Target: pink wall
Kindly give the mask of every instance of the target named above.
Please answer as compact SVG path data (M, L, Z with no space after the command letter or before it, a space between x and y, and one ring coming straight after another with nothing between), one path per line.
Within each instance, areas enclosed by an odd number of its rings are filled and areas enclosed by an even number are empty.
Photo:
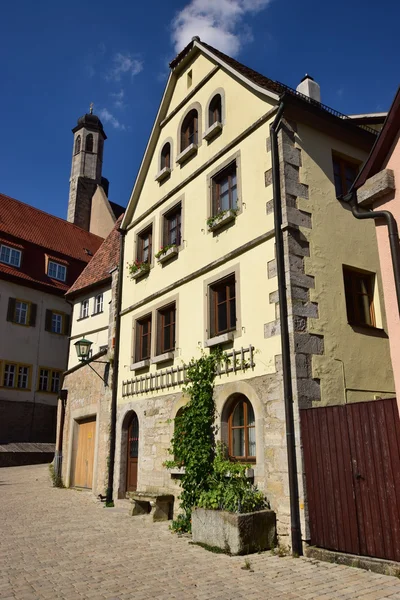
M384 297L388 329L392 362L398 401L400 401L400 321L395 288L387 226L381 225L376 227L383 286L384 290ZM396 191L373 205L374 210L387 210L391 212L395 218L400 229L400 137L398 136L392 148L387 163L384 167L394 170Z

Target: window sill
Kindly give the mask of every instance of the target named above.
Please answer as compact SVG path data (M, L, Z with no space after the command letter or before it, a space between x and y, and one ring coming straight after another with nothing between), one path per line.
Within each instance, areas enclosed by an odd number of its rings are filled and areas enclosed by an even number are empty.
M190 158L196 154L197 154L198 149L198 145L193 143L192 143L179 154L176 158L176 162L181 165L187 161Z
M212 347L223 344L234 340L234 332L228 332L223 334L222 334L209 339L205 341L205 347L211 348Z
M156 181L159 183L161 183L170 177L171 173L171 168L167 167L162 168L155 177L155 181Z
M208 225L208 229L213 232L221 228L227 224L235 220L237 215L232 209L229 209L223 214L215 219L212 223Z
M89 315L86 316L82 317L79 317L77 320L77 322L90 318L89 317Z
M91 314L92 318L94 316L96 316L103 313L104 311L102 310L100 311L98 311Z
M152 358L150 362L152 363L150 364L157 364L165 362L174 359L174 353L175 352L171 351L159 355Z
M150 366L150 359L146 359L134 363L130 365L130 370L133 371L139 370Z
M168 470L168 471L171 476L171 477L175 477L184 475L186 471L185 472L185 467L177 467L169 469Z
M143 277L149 274L150 270L150 268L148 269L140 269L135 273L131 275L131 279L134 280L138 280Z
M215 137L221 132L223 128L223 124L219 121L218 121L214 123L204 132L203 139L210 141Z
M179 251L178 246L174 246L170 248L165 252L157 259L159 264L163 264L167 262L172 258L175 256L177 256Z

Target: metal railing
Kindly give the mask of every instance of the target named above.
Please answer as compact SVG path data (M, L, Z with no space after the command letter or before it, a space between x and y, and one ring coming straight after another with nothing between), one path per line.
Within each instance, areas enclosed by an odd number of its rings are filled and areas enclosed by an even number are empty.
M153 373L147 373L122 382L122 397L141 394L158 390L166 390L169 388L184 385L187 381L187 364L183 365L164 369ZM254 359L254 348L251 344L248 348L233 349L225 353L223 360L219 367L217 372L219 376L223 374L234 373L254 368L255 364Z

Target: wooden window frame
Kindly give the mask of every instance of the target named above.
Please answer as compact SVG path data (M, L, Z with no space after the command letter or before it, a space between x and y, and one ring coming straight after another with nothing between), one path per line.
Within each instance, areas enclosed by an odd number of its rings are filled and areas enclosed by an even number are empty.
M351 167L356 171L354 179L355 179L359 171L360 163L353 159L344 157L333 152L332 157L332 162L334 178L335 193L337 198L345 196L348 192L350 188L348 188L346 177L346 167ZM340 173L340 177L341 193L338 194L336 183L335 170L335 163L337 163L339 167Z
M5 244L0 244L0 261L1 263L9 265L13 267L20 268L21 265L22 251L18 249L12 247ZM1 258L1 256L3 248L9 251L9 260L5 260L5 258ZM12 260L13 253L15 253L18 257L18 264L16 264Z
M209 285L210 321L210 338L215 337L236 330L237 320L237 304L236 281L236 275L234 273ZM220 329L218 323L218 307L222 304L226 304L226 314L227 328L223 329ZM235 324L230 323L231 319L230 310L230 302L233 300L235 304ZM226 291L226 299L222 302L218 303L218 292L223 286ZM230 294L230 286L234 283L235 292L232 298Z
M152 331L152 315L153 314L149 313L136 321L136 326L135 361L139 362L150 359L151 355ZM143 339L148 336L148 352L144 356L143 349ZM143 334L143 329L146 324L148 324L148 333Z
M59 281L65 282L66 281L67 273L67 268L66 266L56 262L56 261L49 260L48 263L47 270L47 274L51 279L55 279ZM50 273L51 267L54 265L56 269L56 275L51 275ZM61 273L65 276L60 276L59 272L61 269Z
M39 366L38 370L37 387L37 391L41 393L58 394L59 388L55 391L53 391L53 381L55 378L55 374L58 378L58 382L60 385L62 373L62 370L49 368L44 366ZM47 378L46 389L41 389L41 371L47 371L48 373Z
M216 93L209 103L208 114L208 124L210 128L214 123L218 122L222 122L222 97L220 93Z
M180 148L181 152L182 152L192 144L198 144L199 136L199 120L198 111L194 108L192 108L185 117L182 124L181 129L181 144ZM191 125L193 128L193 132L194 133L190 134Z
M1 387L5 389L12 389L22 391L31 391L31 381L32 365L24 363L17 363L12 361L2 360L1 377ZM13 382L12 386L5 385L4 383L6 368L8 366L14 366L15 368ZM27 387L20 387L18 386L20 374L19 371L20 368L27 369Z
M161 170L165 168L171 168L171 144L170 142L166 142L163 147L161 153L161 161L160 167L161 165ZM168 151L165 150L168 148Z
M170 352L174 352L176 345L176 302L173 302L157 310L157 355L161 355ZM172 336L173 340L172 342L172 346L166 348L165 341L165 329L168 327L172 328L173 335ZM165 318L167 312L173 313L173 319L169 325L165 325Z
M175 245L180 247L182 240L182 206L181 201L171 209L164 213L163 218L163 239L162 243L163 247L169 245L173 245L171 234L170 223L175 216L175 215L179 215L179 217L176 228L177 229L177 233Z
M256 428L256 424L254 420L254 425L248 426L248 407L250 404L255 417L254 409L249 400L245 397L239 399L233 403L229 412L228 423L228 446L229 458L234 461L256 463L256 455L248 455L249 445L249 429L254 429L255 433L255 440L256 448L257 450ZM243 429L245 441L244 443L245 451L245 456L237 456L233 454L233 430L237 429ZM244 413L243 426L233 426L233 416L236 409L241 402L244 404L244 408L243 413Z
M229 208L225 210L237 209L238 199L238 185L237 164L235 160L224 168L222 170L212 177L212 216L215 216L223 210L221 206L220 197L221 181L228 179L228 188ZM233 190L236 186L236 205L233 205ZM231 179L234 173L237 180L235 186L231 185Z
M137 261L140 263L145 263L152 264L152 240L153 226L149 225L137 235ZM148 237L148 260L144 261L144 243Z
M349 324L357 327L372 328L376 328L376 320L374 302L375 273L355 269L347 266L343 266L343 271L345 295L347 319ZM361 319L359 306L357 300L357 296L367 296L369 307L369 315L371 324L365 322ZM367 293L365 294L356 290L357 280L363 280L367 280Z

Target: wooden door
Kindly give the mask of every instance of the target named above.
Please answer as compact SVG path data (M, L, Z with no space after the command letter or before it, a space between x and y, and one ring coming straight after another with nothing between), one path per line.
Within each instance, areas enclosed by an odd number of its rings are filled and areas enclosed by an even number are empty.
M136 491L137 489L138 458L139 440L139 425L137 416L134 412L128 431L128 445L127 468L127 491Z
M400 557L400 424L396 398L323 408L300 410L311 541L315 545L335 550L399 561Z
M92 487L94 456L96 419L91 419L79 423L78 438L73 485L79 487L91 489Z

